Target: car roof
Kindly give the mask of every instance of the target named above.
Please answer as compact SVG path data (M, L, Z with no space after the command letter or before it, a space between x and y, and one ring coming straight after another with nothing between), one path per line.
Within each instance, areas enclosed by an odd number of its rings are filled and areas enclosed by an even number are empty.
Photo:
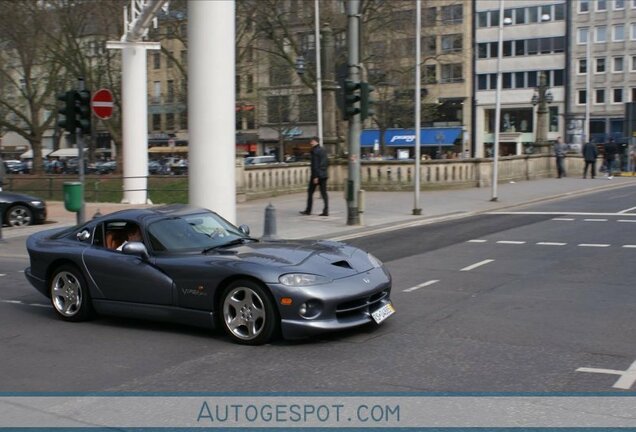
M210 210L203 208L182 204L173 204L157 207L147 208L127 209L107 214L99 218L98 220L124 219L134 221L143 224L147 224L156 220L205 212L211 212Z

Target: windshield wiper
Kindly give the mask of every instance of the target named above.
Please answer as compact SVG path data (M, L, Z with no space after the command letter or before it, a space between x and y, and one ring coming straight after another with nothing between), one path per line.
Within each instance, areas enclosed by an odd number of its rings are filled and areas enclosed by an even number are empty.
M259 240L254 238L248 237L241 237L222 244L206 248L202 251L202 254L204 254L218 248L236 245L241 244L243 244L249 241L256 242L260 241Z

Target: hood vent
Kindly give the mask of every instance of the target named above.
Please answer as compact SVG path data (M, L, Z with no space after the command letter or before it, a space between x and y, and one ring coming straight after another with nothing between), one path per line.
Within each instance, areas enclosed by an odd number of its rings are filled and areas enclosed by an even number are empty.
M340 260L342 261L333 262L332 265L348 269L353 269L350 264L346 261L344 260Z

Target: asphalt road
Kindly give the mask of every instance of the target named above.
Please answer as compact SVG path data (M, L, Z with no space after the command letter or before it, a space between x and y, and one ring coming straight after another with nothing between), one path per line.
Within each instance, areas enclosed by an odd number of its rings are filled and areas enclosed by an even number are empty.
M636 372L624 373L636 360L635 281L636 237L636 186L521 208L506 214L489 214L350 240L384 260L394 277L393 300L398 312L383 324L298 342L281 341L262 347L237 346L216 331L128 319L102 318L86 323L67 323L56 319L46 299L29 286L21 272L27 265L26 258L0 258L0 391L128 391L207 392L250 391L309 392L313 391L484 392L623 392L636 389ZM579 372L579 368L610 369L611 373Z

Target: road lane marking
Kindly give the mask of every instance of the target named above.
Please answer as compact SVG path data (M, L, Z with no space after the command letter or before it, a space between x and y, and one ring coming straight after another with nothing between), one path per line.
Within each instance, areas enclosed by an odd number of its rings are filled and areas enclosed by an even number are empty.
M557 242L538 242L535 244L539 245L554 246L563 246L567 245L567 243Z
M629 245L622 245L623 248L636 248L636 245L631 245L627 244Z
M460 271L469 271L494 261L494 259L487 259L482 261L468 266L461 269Z
M573 221L576 219L572 218L554 218L551 220L558 221Z
M592 247L603 248L608 247L611 245L609 244L591 244L581 243L583 244L578 244L578 246L583 247Z
M636 219L630 219L628 220L621 219L617 220L617 222L626 223L636 223Z
M609 220L607 219L597 219L587 218L583 220L587 222L606 222Z
M22 301L16 300L10 300L0 299L0 303L15 304L16 304L39 307L47 307L47 308L51 306L50 304L27 303Z
M615 388L629 390L633 386L636 381L636 361L631 364L627 370L623 371L608 369L593 368L589 368L585 367L576 369L577 372L582 372L597 373L619 375L620 377L615 383L612 387Z
M633 207L631 208L617 212L620 214L629 213L631 211L636 210L636 207Z
M491 215L552 215L564 217L569 216L626 216L624 215L632 216L636 216L636 213L627 213L605 212L572 212L564 211L544 212L540 212L526 211L514 212L495 211L484 213Z
M0 273L0 277L3 277L7 275L3 273Z
M425 282L410 288L403 290L403 292L411 292L419 289L424 287L432 285L440 281L438 280L430 280L426 282Z
M524 244L527 242L523 241L510 241L500 240L502 241L497 241L497 243L502 244Z
M474 239L472 240L468 240L468 242L475 243L484 243L488 241L484 239Z

